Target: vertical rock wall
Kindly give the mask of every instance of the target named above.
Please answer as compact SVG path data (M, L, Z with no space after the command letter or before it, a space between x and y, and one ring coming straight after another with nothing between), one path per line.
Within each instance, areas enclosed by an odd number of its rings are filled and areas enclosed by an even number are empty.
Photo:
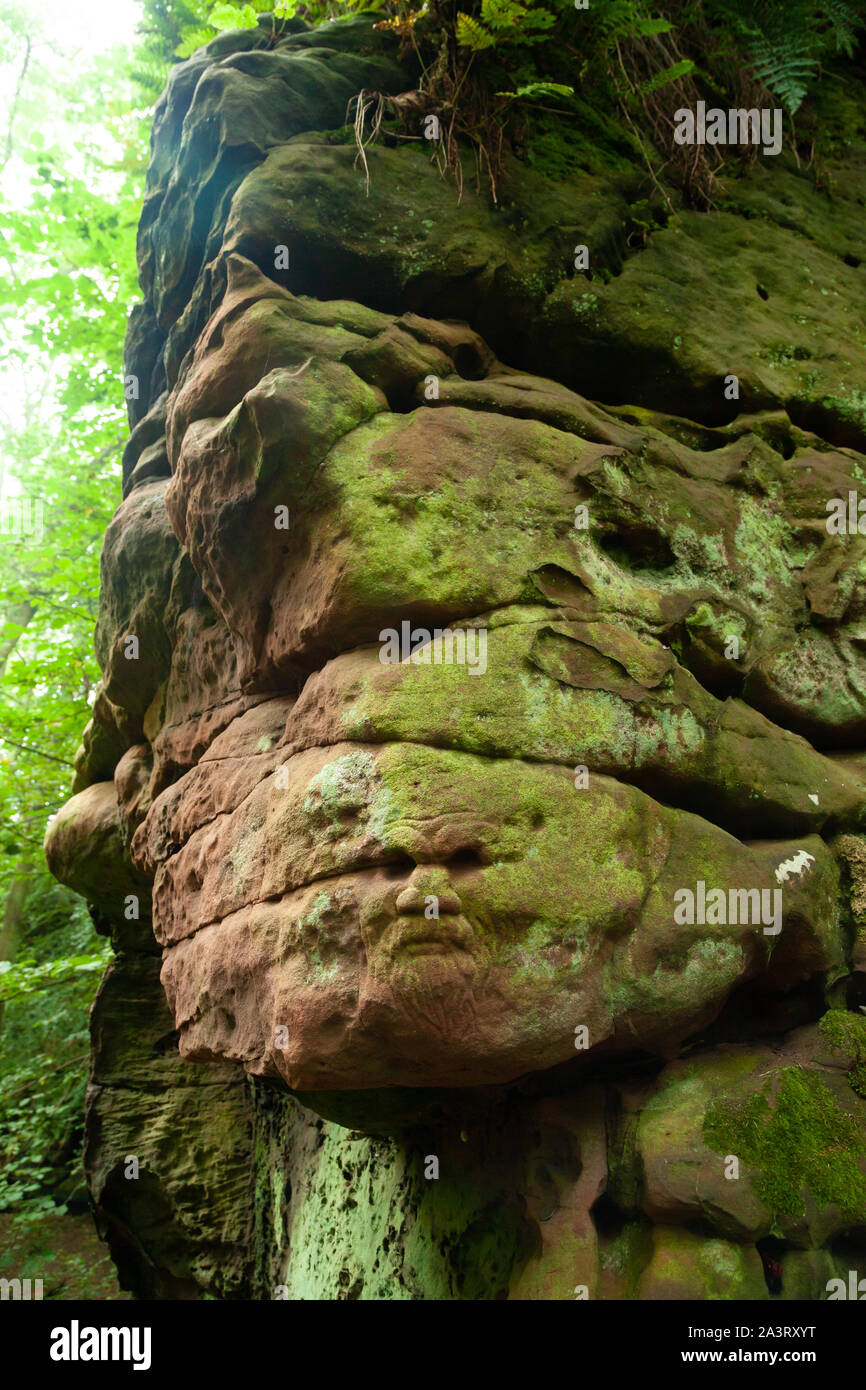
M55 875L84 895L117 952L95 1001L85 1163L93 1202L125 1287L148 1299L822 1299L829 1279L866 1266L866 948L862 932L866 798L863 538L829 533L826 507L866 477L866 433L852 401L864 364L862 233L866 151L850 150L831 204L794 167L756 168L726 212L681 214L637 249L627 234L645 177L637 165L600 174L565 160L554 177L512 159L499 204L444 182L422 147L390 136L368 150L369 188L344 118L361 89L393 97L417 82L396 41L362 21L225 35L176 69L157 110L138 248L143 299L130 318L125 372L134 383L122 502L106 535L96 645L104 677L78 760L74 796L53 823L46 852ZM574 243L591 247L593 279L573 274ZM462 635L453 661L435 631Z

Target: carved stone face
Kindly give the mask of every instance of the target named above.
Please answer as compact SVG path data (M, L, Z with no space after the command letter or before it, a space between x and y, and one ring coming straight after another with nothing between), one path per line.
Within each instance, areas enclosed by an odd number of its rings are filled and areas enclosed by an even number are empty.
M673 895L681 882L740 883L754 888L773 889L781 850L752 852L697 818L657 807L645 794L601 777L579 792L565 768L469 755L413 744L348 745L296 755L260 784L229 818L194 837L157 875L154 913L168 951L162 977L189 1055L228 1057L281 1076L299 1090L403 1085L454 1085L501 1081L569 1059L581 1028L594 1046L610 1038L655 1045L688 1032L716 1011L734 983L764 966L770 949L761 924L674 924ZM798 913L808 917L810 896L797 886L786 897L784 927L796 933ZM825 856L812 872L812 898L833 886Z
M172 478L131 492L107 569L107 580L167 517L190 560L168 547L162 601L150 591L125 626L156 631L172 650L166 674L147 707L124 670L121 627L106 655L106 694L127 708L142 705L145 744L122 759L115 777L136 867L153 885L154 931L165 952L162 978L186 1056L230 1059L304 1091L503 1083L596 1049L672 1051L717 1016L737 986L760 977L770 991L845 965L834 860L818 832L862 824L865 791L856 765L822 756L808 743L844 741L864 718L851 684L866 604L855 551L828 557L821 513L827 489L845 496L852 462L790 426L785 451L767 442L779 421L744 418L717 430L677 428L667 417L604 411L554 381L510 371L467 326L290 294L234 250L219 259L226 290L168 402L166 437ZM739 907L677 916L678 895L704 891ZM836 611L841 586L845 621L806 621Z
M771 986L841 963L834 861L815 831L830 817L857 819L863 803L860 780L742 702L718 699L705 687L729 680L722 646L738 633L768 700L797 700L797 685L777 659L780 634L798 644L784 592L765 586L759 566L749 588L720 566L728 536L755 526L755 503L719 483L748 456L778 457L754 435L722 441L712 460L655 430L621 424L554 383L510 373L462 326L294 298L233 255L224 298L169 409L168 437L175 464L165 503L210 599L229 626L251 708L228 724L191 770L157 796L132 845L137 864L154 878L154 929L165 950L163 980L187 1056L236 1060L302 1090L503 1083L595 1048L671 1050L716 1016L737 985L764 973ZM677 894L701 885L734 904L740 889L779 907L676 915ZM400 649L404 624L411 643L443 629L477 641Z

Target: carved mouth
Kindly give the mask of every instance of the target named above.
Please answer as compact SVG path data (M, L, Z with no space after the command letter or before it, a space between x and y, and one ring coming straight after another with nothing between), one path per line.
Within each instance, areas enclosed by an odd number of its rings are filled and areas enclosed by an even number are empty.
M429 920L417 915L403 914L393 920L386 931L382 941L384 948L390 952L415 956L428 955L448 955L456 953L473 953L474 933L464 917L452 917Z

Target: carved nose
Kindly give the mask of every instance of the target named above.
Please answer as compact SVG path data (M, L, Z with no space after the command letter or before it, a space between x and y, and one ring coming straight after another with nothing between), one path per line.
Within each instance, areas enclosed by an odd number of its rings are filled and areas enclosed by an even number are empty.
M433 896L437 898L439 915L456 915L461 911L462 905L460 897L454 892L445 872L436 873L419 867L413 873L406 888L401 891L396 900L395 906L399 914L418 914L423 915L428 897Z

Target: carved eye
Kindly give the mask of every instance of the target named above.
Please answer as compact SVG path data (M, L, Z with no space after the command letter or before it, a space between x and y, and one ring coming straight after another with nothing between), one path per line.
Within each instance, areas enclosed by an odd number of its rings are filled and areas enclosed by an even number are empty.
M384 872L386 876L391 879L402 878L406 877L412 873L415 867L415 862L408 854L401 854L396 856L384 866Z
M461 869L473 869L482 866L486 862L477 848L467 846L460 849L447 860L448 868Z
M486 377L487 373L484 363L477 349L474 345L463 343L458 346L454 358L455 366L460 377L467 380L480 380Z

